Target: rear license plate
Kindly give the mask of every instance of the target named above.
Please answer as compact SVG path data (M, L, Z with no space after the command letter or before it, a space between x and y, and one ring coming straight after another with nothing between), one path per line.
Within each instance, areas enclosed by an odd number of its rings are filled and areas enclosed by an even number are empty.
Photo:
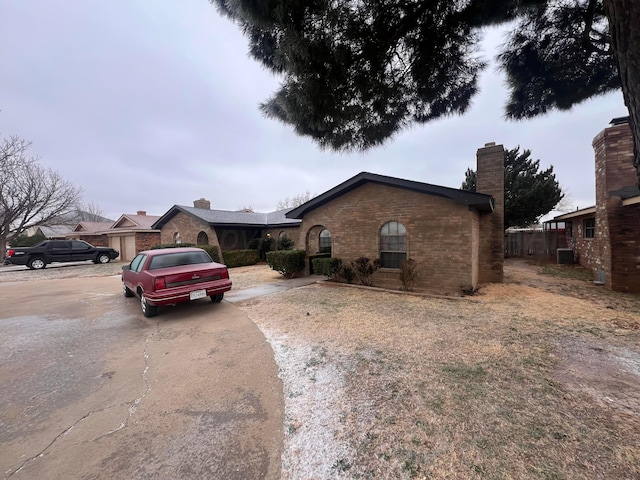
M206 297L206 290L202 289L204 290L198 290L190 292L190 300L193 300L202 298Z

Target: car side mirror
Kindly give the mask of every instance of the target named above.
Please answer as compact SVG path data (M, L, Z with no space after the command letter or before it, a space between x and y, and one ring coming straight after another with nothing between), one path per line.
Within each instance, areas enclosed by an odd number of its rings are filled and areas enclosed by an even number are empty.
M122 265L122 269L123 271L126 270L130 270L130 265L124 265L123 267Z

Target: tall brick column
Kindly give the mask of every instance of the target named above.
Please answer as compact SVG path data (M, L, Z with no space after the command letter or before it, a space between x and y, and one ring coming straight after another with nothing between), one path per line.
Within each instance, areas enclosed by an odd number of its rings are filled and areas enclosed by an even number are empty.
M606 287L617 291L640 292L640 205L623 206L621 198L612 192L633 186L637 183L636 171L632 164L633 156L633 139L629 125L624 119L616 119L611 126L599 133L592 142L595 154L596 220L596 234L594 239L598 258L596 267L595 278L601 278L603 273Z
M493 213L481 215L479 225L479 252L478 279L480 283L499 283L503 281L504 243L504 163L505 151L503 145L496 145L492 142L477 150L477 192L492 195L495 207Z

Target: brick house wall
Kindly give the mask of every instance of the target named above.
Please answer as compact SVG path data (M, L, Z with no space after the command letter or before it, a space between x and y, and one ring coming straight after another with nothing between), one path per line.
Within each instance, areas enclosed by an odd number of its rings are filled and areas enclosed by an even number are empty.
M478 245L479 226L478 215L466 206L457 204L448 199L391 186L372 183L367 183L305 214L296 245L305 245L308 255L318 251L318 235L323 228L327 228L332 236L332 256L348 262L362 256L372 259L379 258L379 241L380 229L386 222L397 221L403 224L407 231L407 257L416 260L419 274L416 285L418 289L443 292L449 292L477 286L477 270L474 266L478 256L473 252L473 245ZM391 269L381 269L373 277L374 286L398 289L400 285L399 270Z
M617 291L640 292L640 205L623 205L621 198L611 192L637 184L636 170L633 166L633 139L629 125L625 123L606 128L595 137L592 143L595 155L596 211L595 217L596 225L596 236L593 247L593 259L583 263L594 270L595 279L603 278L607 287Z
M160 232L135 232L135 238L136 254L142 251L148 250L157 245L161 243L161 236Z
M109 247L109 240L107 234L88 234L84 235L80 233L80 234L69 238L76 238L82 240L95 246Z
M220 247L216 231L207 224L199 220L194 217L183 212L179 212L168 221L164 224L160 230L162 244L170 244L174 243L174 235L176 232L180 234L180 239L182 243L188 243L197 244L198 234L203 231L208 237L208 244Z

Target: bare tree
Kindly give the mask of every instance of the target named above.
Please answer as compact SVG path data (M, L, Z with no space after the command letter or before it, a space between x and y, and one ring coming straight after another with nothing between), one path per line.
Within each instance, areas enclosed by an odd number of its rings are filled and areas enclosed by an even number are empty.
M294 208L307 202L312 199L316 195L312 195L308 189L305 193L299 194L292 197L286 197L282 200L278 201L277 208L279 210L287 208Z
M81 189L63 178L58 172L40 165L37 157L26 155L31 143L16 136L0 139L0 172L2 176L0 183L0 253L5 257L7 240L22 233L30 227L45 223L54 217L67 213L78 205Z

